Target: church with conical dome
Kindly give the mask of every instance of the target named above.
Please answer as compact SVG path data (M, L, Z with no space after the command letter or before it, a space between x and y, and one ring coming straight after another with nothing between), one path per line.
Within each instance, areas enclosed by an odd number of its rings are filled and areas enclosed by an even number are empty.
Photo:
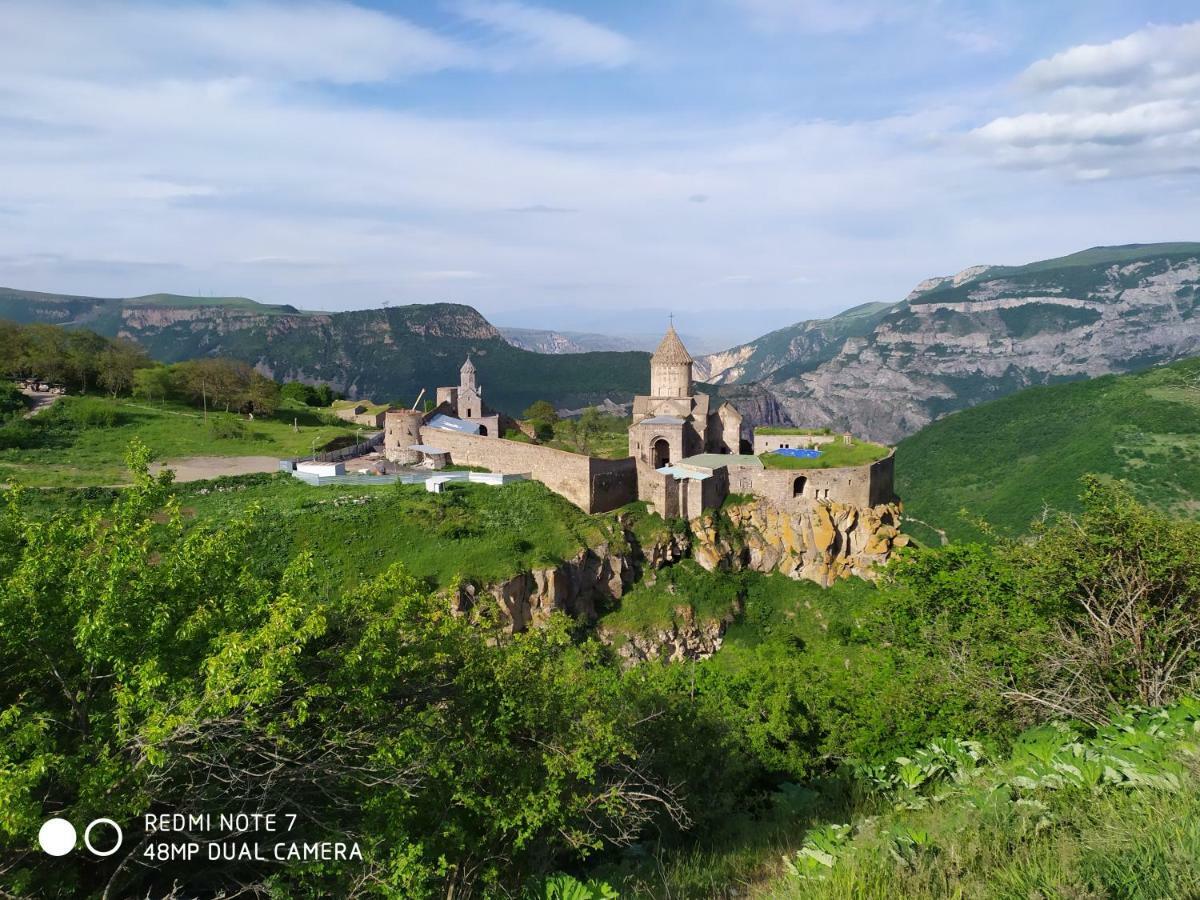
M640 464L658 469L700 453L735 454L740 452L742 416L734 406L727 402L713 410L710 395L695 390L693 378L693 359L671 324L651 359L651 385L649 395L635 396L629 435L629 452Z

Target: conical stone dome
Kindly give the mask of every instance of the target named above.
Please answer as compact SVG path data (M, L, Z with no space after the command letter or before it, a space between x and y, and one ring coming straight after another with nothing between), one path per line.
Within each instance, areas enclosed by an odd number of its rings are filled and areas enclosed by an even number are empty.
M669 325L668 329L653 355L651 360L652 364L682 365L694 363L692 359L672 325Z

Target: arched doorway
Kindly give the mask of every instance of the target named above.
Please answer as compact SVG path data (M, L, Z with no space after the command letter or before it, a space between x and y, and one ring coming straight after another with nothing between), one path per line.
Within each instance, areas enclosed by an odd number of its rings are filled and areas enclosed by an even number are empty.
M793 497L802 496L807 480L805 476L798 476L793 483Z
M479 428L479 432L480 436L488 436L488 431L486 426L480 425Z
M661 438L654 441L652 448L652 457L654 468L661 468L670 464L670 449L669 442L665 439Z

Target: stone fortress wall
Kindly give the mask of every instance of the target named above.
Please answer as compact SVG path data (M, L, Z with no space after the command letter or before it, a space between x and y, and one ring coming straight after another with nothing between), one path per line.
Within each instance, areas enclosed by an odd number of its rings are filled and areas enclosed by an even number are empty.
M815 448L840 439L839 436L828 434L763 434L756 431L753 436L753 455L759 455L781 449L800 448Z
M637 470L632 458L613 460L595 458L543 446L478 435L463 434L426 426L421 428L421 443L447 450L454 464L483 467L504 474L527 474L589 513L610 511L637 499Z
M849 467L802 469L763 469L735 468L730 470L729 491L764 497L783 509L803 503L823 500L861 507L869 507L892 502L894 498L894 453L871 464Z

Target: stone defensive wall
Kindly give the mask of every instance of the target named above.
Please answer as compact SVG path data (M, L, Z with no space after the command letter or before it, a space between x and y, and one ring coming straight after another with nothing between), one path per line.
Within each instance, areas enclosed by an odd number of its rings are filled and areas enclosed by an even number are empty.
M766 498L782 508L801 498L809 501L828 500L864 508L892 502L896 499L894 491L894 451L884 458L870 464L851 467L800 469L767 469L733 468L729 474L729 491L736 493L751 494Z
M496 438L458 433L424 426L420 430L421 443L449 451L452 463L459 465L478 466L504 474L527 474L589 513L607 512L637 499L637 467L633 458L613 460L595 458L547 447Z

